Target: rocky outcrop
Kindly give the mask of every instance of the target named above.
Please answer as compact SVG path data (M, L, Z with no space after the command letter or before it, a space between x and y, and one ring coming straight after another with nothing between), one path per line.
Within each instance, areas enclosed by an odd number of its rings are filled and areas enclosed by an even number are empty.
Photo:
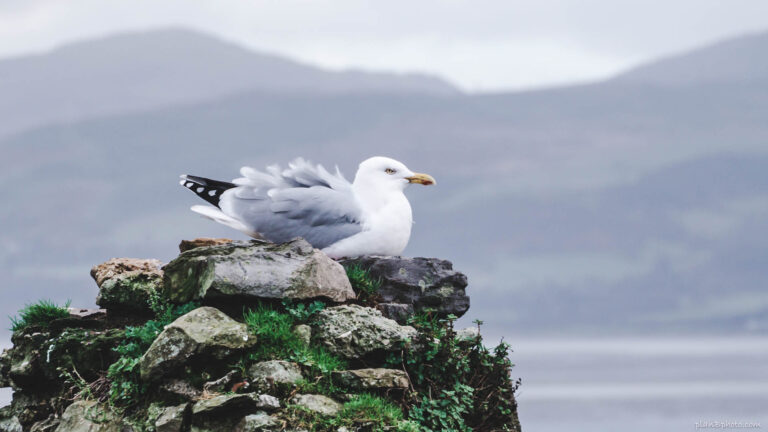
M364 369L337 371L332 374L334 381L349 388L357 390L377 390L398 389L403 390L409 388L409 381L407 375L403 370L399 370L382 368L368 368Z
M173 301L181 303L193 300L214 300L229 299L233 301L268 299L325 299L336 302L342 302L355 298L354 292L343 268L337 263L302 239L298 239L284 244L276 245L265 241L235 242L221 245L195 248L185 252L165 266L165 295Z
M369 271L370 277L381 282L378 292L380 303L379 307L385 315L403 324L414 312L432 310L444 317L451 315L460 317L469 309L470 301L465 291L468 283L465 275L454 270L451 262L433 258L379 257L365 256L341 261L344 266L358 266Z
M115 258L93 267L91 273L99 288L99 292L96 302L99 306L108 310L113 310L146 313L151 312L150 305L150 295L160 289L162 282L163 274L160 268L162 262L152 259Z
M14 387L13 404L0 410L0 432L194 432L426 430L519 430L507 352L476 349L481 338L477 327L454 331L450 320L413 320L413 326L404 325L414 313L430 311L438 316L461 315L468 306L465 276L453 270L447 261L393 257L366 257L345 261L346 269L300 239L279 245L259 241L240 242L227 239L200 239L182 242L180 255L160 270L158 260L114 259L93 268L92 275L99 287L99 309L57 308L48 321L16 321L12 348L0 354L0 387ZM476 405L453 393L457 384L484 403ZM41 308L56 308L47 302ZM408 420L409 413L421 412Z
M248 333L245 325L235 321L217 309L210 307L201 307L181 317L166 327L153 343L141 359L140 366L142 379L149 381L154 381L166 375L172 374L195 357L210 360L224 361L256 343L256 337Z
M313 331L313 337L315 341L325 347L331 352L347 358L364 358L374 353L378 354L395 351L400 348L401 344L412 339L416 336L416 331L413 327L400 325L393 320L383 317L380 311L356 305L344 305L325 309L318 314Z

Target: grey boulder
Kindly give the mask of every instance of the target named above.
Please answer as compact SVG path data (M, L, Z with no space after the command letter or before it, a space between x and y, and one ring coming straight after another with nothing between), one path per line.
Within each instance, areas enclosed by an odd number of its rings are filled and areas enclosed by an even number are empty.
M271 430L280 425L280 421L265 412L261 411L254 414L249 415L243 418L243 420L235 427L234 432L258 432Z
M402 370L379 368L367 368L354 370L338 371L332 373L333 380L352 389L360 390L401 389L407 389L409 386L409 381L406 373Z
M278 399L269 395L250 393L245 394L235 394L221 395L199 401L193 405L192 410L193 417L201 417L222 416L230 413L247 414L253 413L259 410L273 411L280 408L280 404Z
M193 357L203 357L224 360L241 351L255 345L256 337L249 334L245 324L239 323L230 318L222 312L212 307L201 307L190 312L171 323L164 330L156 339L140 360L140 368L142 380L153 381L181 368Z
M190 408L190 404L181 404L181 405L166 407L162 409L155 423L155 432L181 432L185 430L189 420Z
M403 343L416 337L417 333L413 327L400 325L393 320L384 317L378 310L357 305L343 305L322 310L317 314L313 327L313 337L316 342L324 346L333 353L350 359L363 358L370 354L381 352L394 351L400 348Z
M313 412L321 414L321 415L330 416L336 415L341 409L342 405L334 400L324 395L308 394L297 394L291 399L291 403Z
M253 365L248 369L248 373L252 380L253 385L258 389L263 390L271 389L276 386L291 386L303 379L300 367L295 363L279 360L271 360L257 363Z
M100 405L94 401L76 401L69 406L62 415L61 420L55 432L122 432L122 422L113 414L109 408Z
M266 299L304 299L323 298L336 302L343 302L356 297L342 266L302 239L296 239L286 243L278 244L257 240L199 247L185 251L164 267L164 286L166 297L178 303L199 299L208 300L230 299L234 301Z

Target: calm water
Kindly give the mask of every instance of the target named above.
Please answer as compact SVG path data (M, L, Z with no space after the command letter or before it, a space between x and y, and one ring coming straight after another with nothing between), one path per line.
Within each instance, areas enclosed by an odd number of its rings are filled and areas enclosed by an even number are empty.
M519 411L523 430L527 432L582 431L695 431L697 422L711 421L757 423L768 430L768 338L723 338L645 339L509 339L514 348L515 375L524 378L519 394Z
M759 422L764 430L768 429L768 338L725 338L689 338L667 339L644 338L608 339L528 339L507 338L514 348L515 375L524 378L519 395L519 413L525 432L636 431L696 431L696 422L717 421ZM4 388L0 393L0 405L6 405L11 393Z

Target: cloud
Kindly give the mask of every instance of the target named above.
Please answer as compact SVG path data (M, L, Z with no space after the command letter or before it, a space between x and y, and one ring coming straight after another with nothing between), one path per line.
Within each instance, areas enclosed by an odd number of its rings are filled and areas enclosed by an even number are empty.
M607 0L544 0L536 2L501 0L442 0L370 2L347 0L285 0L281 1L189 0L104 2L99 0L72 0L65 2L50 0L26 1L11 0L0 3L0 56L47 49L67 41L121 31L177 25L186 26L217 34L252 48L283 54L331 68L371 68L404 71L418 71L442 75L469 89L479 90L535 87L601 78L662 54L686 49L728 36L768 27L768 3L760 0L744 0L737 3L711 0L682 0L672 3L659 0L614 2Z

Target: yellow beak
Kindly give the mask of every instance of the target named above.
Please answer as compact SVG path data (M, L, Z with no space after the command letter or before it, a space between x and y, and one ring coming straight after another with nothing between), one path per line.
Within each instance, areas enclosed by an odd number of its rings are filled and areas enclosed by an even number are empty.
M436 184L436 180L431 176L427 174L417 173L412 176L405 178L411 183L416 183L424 185L432 185Z

